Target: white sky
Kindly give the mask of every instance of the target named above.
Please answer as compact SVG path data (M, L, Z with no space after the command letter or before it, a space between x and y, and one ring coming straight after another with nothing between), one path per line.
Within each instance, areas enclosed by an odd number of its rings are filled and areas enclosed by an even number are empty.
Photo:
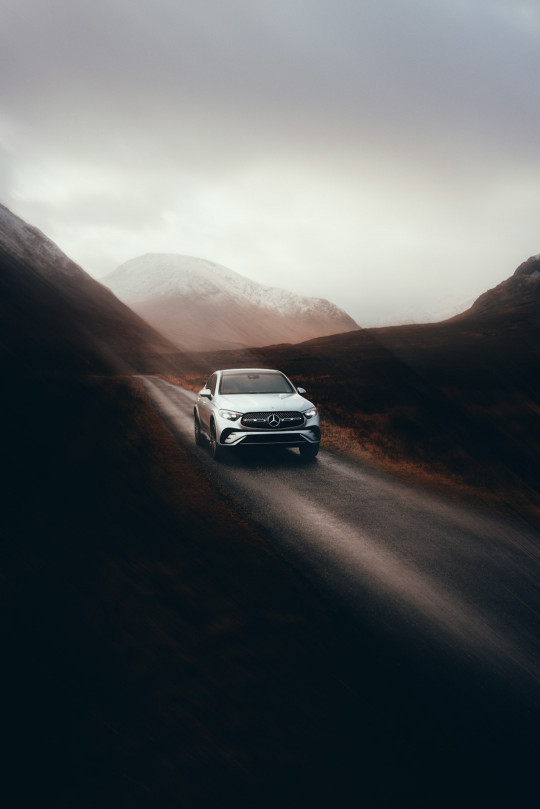
M0 201L49 236L97 279L125 261L146 252L175 252L216 261L261 282L332 299L363 325L429 319L453 310L511 275L517 265L540 250L540 3L509 0L91 0L0 0Z

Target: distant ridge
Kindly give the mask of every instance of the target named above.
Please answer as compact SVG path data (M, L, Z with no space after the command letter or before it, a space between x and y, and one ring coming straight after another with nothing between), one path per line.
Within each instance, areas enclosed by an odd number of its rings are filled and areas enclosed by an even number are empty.
M146 254L125 263L101 280L125 303L181 349L198 350L232 349L283 343L294 343L321 336L355 330L360 328L347 313L326 299L303 296L281 289L260 284L222 266L202 259L172 254Z

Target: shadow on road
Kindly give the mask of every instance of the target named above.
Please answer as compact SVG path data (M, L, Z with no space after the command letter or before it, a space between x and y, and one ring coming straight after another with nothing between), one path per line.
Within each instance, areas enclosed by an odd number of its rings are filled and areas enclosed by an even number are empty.
M307 459L300 456L299 451L293 448L283 447L252 447L240 448L227 448L218 464L234 468L253 469L261 468L279 471L284 470L303 469L307 466L312 466L317 463L317 459Z

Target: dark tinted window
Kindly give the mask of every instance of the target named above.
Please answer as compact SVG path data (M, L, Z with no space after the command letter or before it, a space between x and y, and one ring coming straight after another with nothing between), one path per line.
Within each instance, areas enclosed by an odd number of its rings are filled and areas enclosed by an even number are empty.
M295 391L292 386L282 374L269 372L251 373L246 372L244 373L224 374L222 377L220 390L222 394L263 393L291 393Z

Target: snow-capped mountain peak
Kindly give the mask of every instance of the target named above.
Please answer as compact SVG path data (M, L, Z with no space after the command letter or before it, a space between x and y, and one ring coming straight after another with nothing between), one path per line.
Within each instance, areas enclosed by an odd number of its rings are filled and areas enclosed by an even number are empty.
M172 294L193 295L220 292L237 296L243 296L256 305L285 314L294 314L300 311L309 312L315 309L322 309L333 315L345 314L337 306L322 298L302 296L283 289L257 283L228 268L204 259L173 254L146 254L138 258L125 262L102 281L120 297L131 303L157 297L166 297Z
M265 345L274 342L298 342L304 339L359 328L344 311L325 299L298 295L290 291L258 283L226 267L203 259L173 254L146 254L123 264L102 280L117 296L182 347L198 348ZM208 332L208 323L212 323L212 334ZM205 323L204 332L198 326Z

